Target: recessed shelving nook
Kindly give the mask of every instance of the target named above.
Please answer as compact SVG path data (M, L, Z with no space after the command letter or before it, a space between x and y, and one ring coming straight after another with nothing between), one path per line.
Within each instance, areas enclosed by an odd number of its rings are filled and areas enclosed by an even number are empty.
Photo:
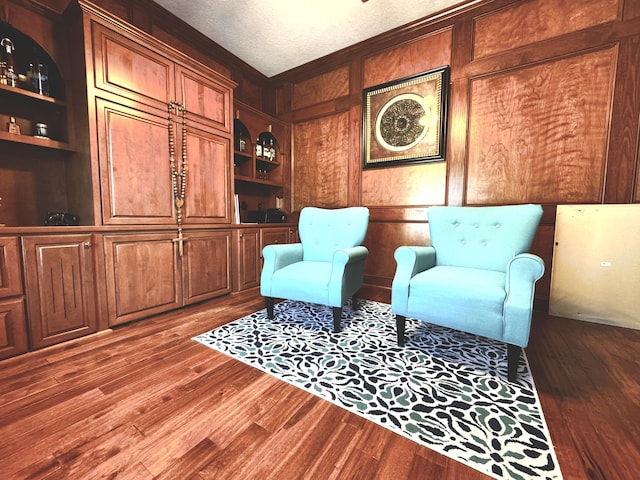
M241 221L247 221L248 212L256 210L278 209L287 212L287 199L290 173L287 155L289 138L289 131L287 126L276 119L236 101L234 124L234 179L235 191L239 199Z
M67 186L66 161L74 150L69 133L68 110L62 78L58 67L45 48L23 32L4 22L0 22L0 38L2 58L0 66L0 198L0 223L9 226L33 226L42 225L48 211L69 211L66 195ZM7 77L9 57L12 73Z

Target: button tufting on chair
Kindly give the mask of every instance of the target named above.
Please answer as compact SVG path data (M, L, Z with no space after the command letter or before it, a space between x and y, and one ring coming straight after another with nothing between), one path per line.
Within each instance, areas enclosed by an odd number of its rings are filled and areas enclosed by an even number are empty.
M392 286L392 312L396 315L397 341L401 347L405 341L405 319L409 317L501 341L507 343L507 378L515 382L521 349L528 345L531 322L535 284L544 274L544 263L538 256L528 253L543 213L541 205L509 205L490 207L430 207L427 212L431 246L400 246L395 252L397 267ZM462 225L487 225L478 232L471 232L468 238L457 238L459 234L453 233L450 226L458 227ZM477 233L482 233L482 238L477 238Z

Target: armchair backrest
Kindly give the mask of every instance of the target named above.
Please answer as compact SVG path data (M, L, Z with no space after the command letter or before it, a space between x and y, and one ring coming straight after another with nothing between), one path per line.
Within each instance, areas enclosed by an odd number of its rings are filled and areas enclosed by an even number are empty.
M298 228L300 238L303 248L303 260L310 261L332 261L334 250L358 246L363 243L368 228L369 218L369 210L365 207L350 207L338 209L326 209L315 207L306 207L301 210Z
M522 205L492 206L488 207L452 207L446 206L430 207L427 212L431 242L436 251L436 265L460 266L498 271L505 271L509 260L518 254L528 252L530 248L543 212L541 205L526 204Z

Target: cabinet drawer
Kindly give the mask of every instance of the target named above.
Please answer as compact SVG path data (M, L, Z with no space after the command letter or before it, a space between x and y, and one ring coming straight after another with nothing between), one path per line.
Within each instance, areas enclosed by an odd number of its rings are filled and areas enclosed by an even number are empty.
M261 235L261 251L265 246L273 244L283 244L290 243L290 231L289 227L278 227L274 228L263 228Z

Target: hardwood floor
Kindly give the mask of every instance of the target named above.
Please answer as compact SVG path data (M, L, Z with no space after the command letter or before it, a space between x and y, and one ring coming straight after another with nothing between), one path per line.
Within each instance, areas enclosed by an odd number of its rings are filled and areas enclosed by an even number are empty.
M270 377L191 340L193 336L264 307L256 290L229 296L177 312L167 313L116 329L0 362L0 470L4 479L91 479L95 478L156 479L482 479L486 476L287 384ZM530 345L526 352L565 479L635 479L640 471L640 373L639 362L640 332L552 317L536 311ZM363 292L362 297L388 302L388 292Z

